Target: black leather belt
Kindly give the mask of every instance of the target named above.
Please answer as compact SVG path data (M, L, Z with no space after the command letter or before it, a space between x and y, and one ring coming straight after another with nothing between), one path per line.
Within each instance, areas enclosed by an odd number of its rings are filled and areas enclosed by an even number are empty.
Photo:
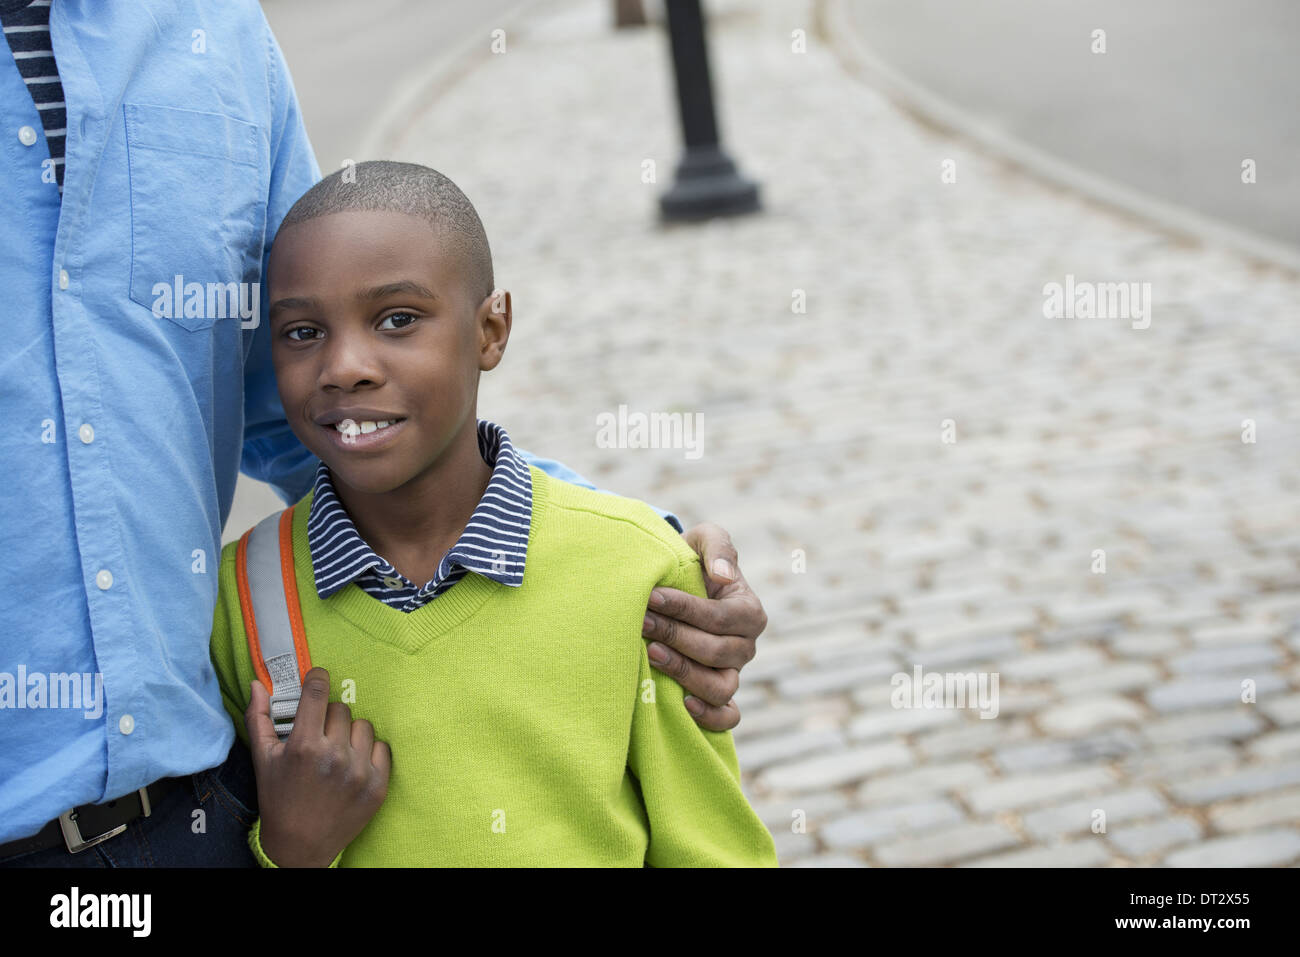
M0 859L64 845L70 853L76 853L101 843L123 832L131 821L152 815L153 805L159 803L166 794L188 778L174 777L160 779L147 787L102 804L81 805L50 821L35 834L0 846Z

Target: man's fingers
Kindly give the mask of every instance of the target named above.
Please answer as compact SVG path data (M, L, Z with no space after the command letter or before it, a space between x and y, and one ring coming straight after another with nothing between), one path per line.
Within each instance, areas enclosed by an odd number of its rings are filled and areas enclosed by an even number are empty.
M245 725L249 736L250 750L254 763L258 765L269 748L280 742L269 714L269 694L259 680L255 680L251 683L250 702L244 714Z
M652 590L648 610L651 616L682 621L710 634L725 634L723 627L726 617L726 610L718 599L700 597L681 590L660 586Z
M709 633L677 620L648 613L643 626L643 636L670 648L702 665L714 668L731 668L740 669L754 657L755 643L751 640L740 636Z
M717 731L726 731L734 729L740 723L740 712L734 701L730 700L724 706L715 706L700 702L701 710L699 714L691 712L698 725L708 730Z
M329 674L324 668L314 667L304 676L300 699L294 721L294 726L291 739L324 736L330 687Z
M741 576L735 583L726 587L718 596L706 598L663 586L652 589L648 611L651 618L659 617L681 621L711 635L734 635L753 640L761 634L767 623L767 617L759 600ZM649 632L642 631L648 638Z
M739 686L739 671L734 668L715 669L703 666L676 652L666 648L657 649L652 646L648 650L649 659L652 666L673 678L690 694L701 699L704 703L721 707L732 698ZM656 660L659 650L663 653L664 661L660 662Z
M684 539L701 558L707 574L712 578L723 583L731 582L738 577L738 555L727 531L714 523L703 523L694 527L683 534Z

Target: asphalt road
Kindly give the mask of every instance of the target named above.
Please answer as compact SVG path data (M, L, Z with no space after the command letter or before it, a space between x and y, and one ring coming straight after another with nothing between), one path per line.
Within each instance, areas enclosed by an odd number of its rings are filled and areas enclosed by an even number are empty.
M1057 157L1155 197L1300 248L1300 4L1290 0L848 0L851 21L874 52L890 66L978 120ZM1245 158L1256 160L1257 183L1244 186L1240 168ZM1091 51L1093 30L1105 30L1106 53Z

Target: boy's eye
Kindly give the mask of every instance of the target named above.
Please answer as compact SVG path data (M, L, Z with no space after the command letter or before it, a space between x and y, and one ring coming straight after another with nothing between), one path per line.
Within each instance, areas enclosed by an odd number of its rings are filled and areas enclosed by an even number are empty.
M319 338L319 330L312 327L303 326L289 329L283 334L293 341L311 341ZM387 328L396 329L408 328L418 317L410 313L393 313L382 320L380 328L384 328L383 323L393 320L402 320L399 324ZM296 332L310 332L314 334L304 338L295 336Z
M393 328L407 328L411 323L415 321L417 317L409 313L395 313L384 318L383 322L400 319L410 320L409 322L405 322ZM380 328L383 328L382 321Z

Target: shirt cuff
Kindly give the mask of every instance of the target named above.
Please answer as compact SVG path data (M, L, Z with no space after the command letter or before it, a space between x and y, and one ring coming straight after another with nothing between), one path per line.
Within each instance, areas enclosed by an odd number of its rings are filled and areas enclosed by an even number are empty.
M666 521L680 534L684 534L684 529L682 523L674 513L663 510L652 504L649 506Z
M250 830L248 837L248 844L255 858L261 867L278 869L278 865L273 862L265 853L260 843L260 828L261 820L259 816ZM340 851L330 864L328 868L337 868L344 852Z

